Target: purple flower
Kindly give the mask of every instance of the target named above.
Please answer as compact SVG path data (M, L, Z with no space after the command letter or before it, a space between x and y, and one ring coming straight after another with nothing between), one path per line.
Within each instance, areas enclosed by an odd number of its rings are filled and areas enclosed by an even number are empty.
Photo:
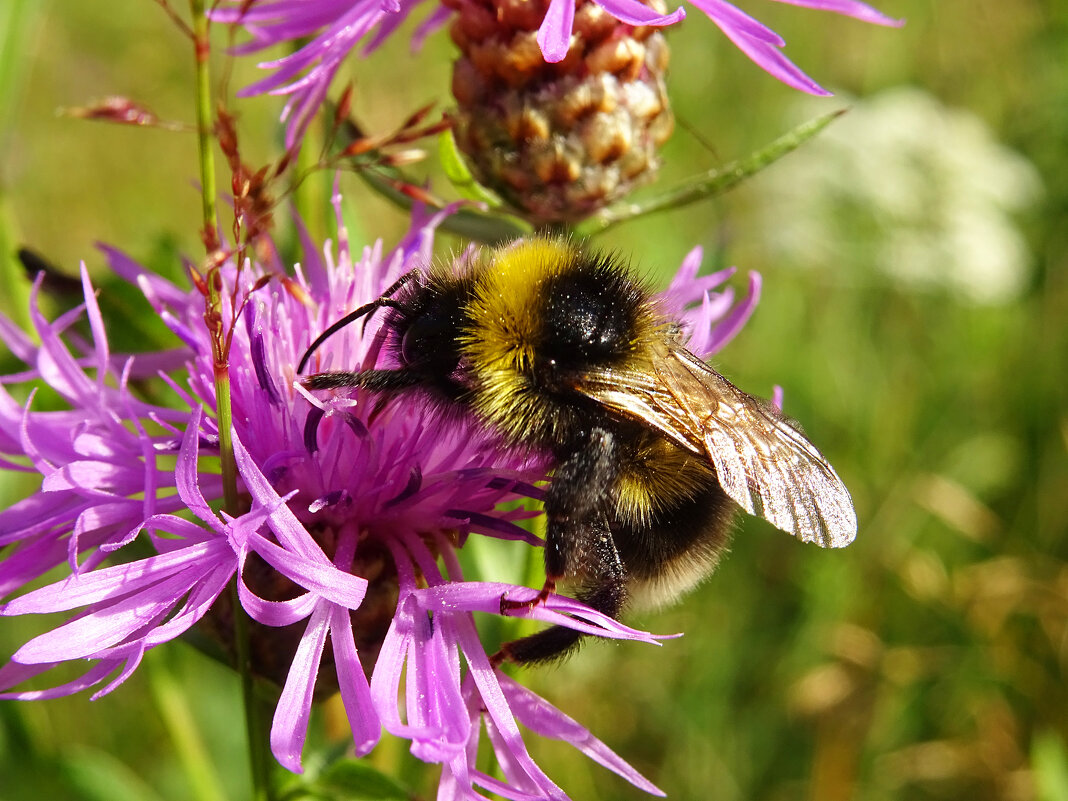
M407 17L422 0L227 0L229 5L211 13L216 21L243 25L252 38L235 52L246 55L284 42L289 45L308 39L291 55L259 64L274 73L242 90L244 96L265 93L290 95L282 117L288 120L286 145L294 146L321 105L339 67L352 49L362 42L364 55L379 46ZM830 94L783 55L784 39L727 0L691 0L737 47L766 72L795 89L818 95ZM576 0L549 0L536 39L546 62L563 61L571 44ZM663 16L639 0L592 0L620 22L632 26L667 26L683 20L686 12L681 8ZM892 19L859 0L777 0L784 3L841 14L874 24L899 27L904 21ZM419 46L428 34L445 24L457 6L462 10L470 0L447 0L436 6L416 30L412 44Z
M530 513L499 510L502 501L536 496L546 467L536 457L501 454L494 437L469 420L441 420L419 399L315 398L296 381L295 366L308 343L331 322L376 297L405 271L428 260L437 217L418 220L407 238L389 254L376 244L354 261L345 239L321 252L303 235L304 261L286 278L279 264L223 267L224 318L233 298L247 301L234 324L229 366L241 513L216 513L223 497L211 353L200 292L180 289L110 247L103 250L112 269L137 286L182 344L176 349L121 357L111 352L92 286L83 269L84 306L51 322L43 318L34 295L30 311L39 346L0 316L0 337L28 369L0 378L0 467L41 475L40 490L0 513L0 616L71 612L70 620L24 644L0 670L0 698L47 699L98 686L94 698L112 691L132 673L147 650L177 637L199 622L225 636L231 581L260 638L296 631L280 671L263 670L282 687L271 730L271 749L282 766L299 772L311 706L318 692L340 690L358 755L373 749L383 729L410 740L414 755L443 767L440 798L472 798L476 786L509 798L567 798L528 755L517 726L567 742L649 793L660 792L585 729L493 668L475 629L473 613L500 614L501 598L533 599L535 589L464 579L455 552L472 533L541 544L515 522ZM701 252L692 252L663 299L691 331L691 347L702 355L723 345L757 303L758 278L741 304L717 288L731 271L695 279ZM544 604L509 613L602 636L652 642L657 640L569 599L554 595ZM323 360L369 367L378 359L380 314L366 328L352 324L322 346ZM20 690L17 686L65 662L89 663L82 676L49 690ZM24 406L7 393L7 384L44 383L65 402L64 411L43 410L32 391ZM503 780L486 775L474 767L482 725L501 766ZM165 384L174 406L146 401L136 387L154 376ZM18 596L26 585L66 562L68 577ZM71 326L81 314L88 318L92 342L80 338ZM108 566L105 559L121 549L123 563Z

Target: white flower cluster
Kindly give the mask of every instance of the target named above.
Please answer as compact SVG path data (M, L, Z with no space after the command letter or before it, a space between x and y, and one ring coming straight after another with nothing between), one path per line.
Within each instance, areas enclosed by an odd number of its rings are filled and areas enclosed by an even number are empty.
M993 304L1009 301L1025 289L1030 273L1030 253L1014 216L1032 204L1042 191L1037 169L1021 155L997 142L988 124L970 112L946 106L929 93L913 88L894 88L859 103L804 150L802 158L787 159L761 182L764 232L777 260L807 267L831 264L841 276L853 270L875 269L908 288L947 290L972 303Z

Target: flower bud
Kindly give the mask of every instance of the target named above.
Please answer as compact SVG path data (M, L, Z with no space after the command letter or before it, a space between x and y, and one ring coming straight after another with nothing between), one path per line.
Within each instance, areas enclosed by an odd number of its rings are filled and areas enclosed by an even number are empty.
M637 185L651 178L659 167L658 149L672 132L673 120L663 80L670 54L660 29L624 24L590 0L578 0L570 48L560 63L546 63L535 37L548 7L548 0L444 0L457 11L450 32L461 53L454 66L452 87L458 106L453 115L455 138L478 180L500 194L516 211L537 225L580 221L630 192Z

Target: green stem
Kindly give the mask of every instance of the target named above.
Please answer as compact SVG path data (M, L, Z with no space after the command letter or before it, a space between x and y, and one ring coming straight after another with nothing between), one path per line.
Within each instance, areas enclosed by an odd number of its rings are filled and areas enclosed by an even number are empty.
M241 679L245 716L246 733L249 746L250 766L253 790L251 801L272 801L275 797L270 780L270 763L269 738L262 713L262 708L256 695L251 666L250 627L249 620L241 605L236 580L231 585L231 606L233 610L233 631L238 667Z
M229 371L228 342L222 310L222 282L215 259L219 248L214 157L214 134L210 64L209 22L204 13L204 0L190 0L196 75L196 106L203 220L202 236L207 253L207 269L205 275L208 291L205 316L212 342L220 456L224 493L224 510L235 517L240 511L232 433L233 422ZM236 579L231 584L231 600L237 667L241 677L250 762L253 801L272 801L269 742L255 691L251 665L250 624L239 599Z
M232 438L232 410L230 386L230 378L228 370L228 359L225 354L215 354L214 382L216 397L219 434L219 444L224 497L224 509L232 516L239 514L239 499L237 489L237 471Z
M196 107L203 221L203 237L209 256L218 247L217 230L215 173L213 143L213 117L210 72L210 55L209 22L204 12L204 0L190 0L196 77Z
M22 97L30 86L29 80L33 59L30 55L47 12L44 4L27 0L15 0L0 6L0 152L8 153L17 128L16 123ZM30 281L16 256L19 237L14 215L14 207L7 199L5 175L0 170L0 299L0 308L23 330L32 330L30 315Z
M576 226L576 233L583 238L600 233L619 223L657 212L679 207L723 193L792 151L816 135L848 109L840 109L804 123L746 158L732 162L723 167L693 177L681 185L641 202L615 204Z
M190 0L196 72L196 105L203 219L203 236L208 258L207 282L209 294L207 305L212 340L215 369L214 381L216 392L225 510L232 515L238 514L237 475L231 435L232 416L226 340L219 315L221 307L220 280L213 261L218 247L217 230L213 124L211 91L209 22L204 13L204 0Z

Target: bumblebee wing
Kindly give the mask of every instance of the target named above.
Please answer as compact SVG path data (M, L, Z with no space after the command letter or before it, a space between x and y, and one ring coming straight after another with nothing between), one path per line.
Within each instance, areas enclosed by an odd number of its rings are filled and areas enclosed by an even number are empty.
M609 409L647 425L683 447L708 457L726 494L748 512L764 518L778 528L803 540L825 547L844 547L856 537L857 523L850 495L841 480L815 447L802 434L762 402L745 393L682 347L669 340L657 344L648 369L608 369L586 373L576 389Z

